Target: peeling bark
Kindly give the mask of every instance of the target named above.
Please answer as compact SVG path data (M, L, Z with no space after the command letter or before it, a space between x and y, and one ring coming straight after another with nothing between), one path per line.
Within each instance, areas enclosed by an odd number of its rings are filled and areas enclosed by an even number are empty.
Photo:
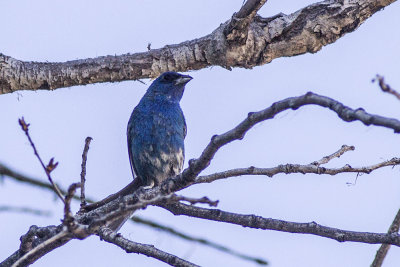
M155 77L165 71L181 71L196 70L212 66L219 66L229 69L233 67L251 68L269 63L276 58L293 56L308 53L314 53L318 51L324 46L334 42L345 34L353 31L367 19L375 13L397 0L329 0L310 5L296 12L289 15L280 14L270 18L254 17L247 30L245 38L238 42L232 42L232 33L225 30L235 24L230 20L222 24L212 33L204 37L174 45L167 45L163 48L151 50L147 52L114 56L108 56L53 63L21 61L0 53L0 94L10 93L19 90L53 90L59 88L105 82L117 82L127 80L137 80L143 78Z

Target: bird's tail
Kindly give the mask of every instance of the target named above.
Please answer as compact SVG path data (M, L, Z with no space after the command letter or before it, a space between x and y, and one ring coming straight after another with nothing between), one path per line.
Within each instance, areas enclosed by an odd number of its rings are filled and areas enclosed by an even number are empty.
M137 176L133 181L124 188L117 193L105 198L109 201L116 199L116 198L125 196L131 194L133 194L141 185L140 178L139 180ZM134 213L132 212L125 217L123 217L112 222L108 225L109 228L114 231L119 231L119 230L132 215Z

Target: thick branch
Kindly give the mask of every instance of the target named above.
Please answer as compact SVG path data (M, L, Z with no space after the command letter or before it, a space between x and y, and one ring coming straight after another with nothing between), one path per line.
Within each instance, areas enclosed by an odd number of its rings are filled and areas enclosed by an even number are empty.
M113 244L114 244L123 249L128 253L136 253L143 254L150 257L157 259L166 263L172 266L192 267L199 266L173 255L156 248L152 245L142 244L135 242L129 240L125 238L120 234L115 232L108 228L101 228L99 231L99 235L101 239Z
M178 71L196 70L212 66L251 68L269 63L276 58L293 56L306 53L314 53L318 51L324 46L334 42L345 34L353 31L367 19L375 13L397 0L364 0L352 1L330 0L310 5L290 15L281 14L270 18L255 17L250 23L243 42L231 42L225 27L231 25L231 21L225 22L210 34L201 38L140 53L75 60L61 63L33 62L21 61L5 55L0 54L0 94L10 93L19 90L36 90L40 89L51 90L59 88L105 82L113 82L154 77L167 70ZM255 9L249 9L251 13L243 11L243 15L253 14L266 1L248 1L249 5L256 2Z
M305 223L298 223L262 217L254 215L247 215L232 213L216 209L211 209L203 208L177 203L178 204L166 205L159 205L162 207L167 209L175 215L183 215L221 222L229 223L252 228L266 230L274 230L283 232L309 234L315 235L332 239L342 242L357 242L374 244L385 243L400 246L400 235L396 233L390 234L348 231L319 225L315 222Z
M71 238L68 232L63 225L57 226L38 227L34 225L30 227L29 231L21 237L21 245L19 249L12 255L0 263L0 267L19 266L26 266L32 263L42 256L56 248L61 246L68 242Z

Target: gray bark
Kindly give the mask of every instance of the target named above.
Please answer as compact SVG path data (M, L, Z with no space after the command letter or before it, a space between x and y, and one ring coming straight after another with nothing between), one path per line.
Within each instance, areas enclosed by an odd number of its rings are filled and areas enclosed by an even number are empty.
M290 15L280 14L270 18L254 17L244 31L240 32L243 27L237 27L241 23L249 23L248 18L235 17L219 26L214 32L201 38L140 53L83 59L65 62L27 62L18 60L0 53L0 94L10 93L19 90L36 90L40 89L51 90L59 88L105 82L114 82L154 77L165 71L183 71L196 70L212 66L219 66L229 69L233 67L251 68L266 64L277 58L317 52L324 46L334 42L345 34L353 31L367 19L375 13L397 0L361 0L355 1L329 0L310 5Z

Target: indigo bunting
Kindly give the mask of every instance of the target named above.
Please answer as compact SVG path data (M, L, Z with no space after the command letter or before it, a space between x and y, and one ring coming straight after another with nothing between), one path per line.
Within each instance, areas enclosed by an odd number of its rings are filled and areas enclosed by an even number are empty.
M127 128L127 136L128 150L131 168L134 179L133 187L129 190L133 192L141 186L148 188L158 185L168 178L173 177L182 171L185 156L184 141L187 131L185 119L179 103L184 92L185 86L192 78L192 77L174 72L165 72L158 77L150 86L147 91L133 111L129 120ZM108 226L114 230L118 230L125 222L130 217L126 217L113 222Z
M128 123L127 132L127 140L130 163L133 175L140 179L142 186L152 187L158 185L168 178L176 175L180 173L183 167L184 157L184 140L187 131L185 119L179 103L184 92L185 86L192 78L192 77L174 72L165 72L156 79L151 85L139 103L133 111Z

